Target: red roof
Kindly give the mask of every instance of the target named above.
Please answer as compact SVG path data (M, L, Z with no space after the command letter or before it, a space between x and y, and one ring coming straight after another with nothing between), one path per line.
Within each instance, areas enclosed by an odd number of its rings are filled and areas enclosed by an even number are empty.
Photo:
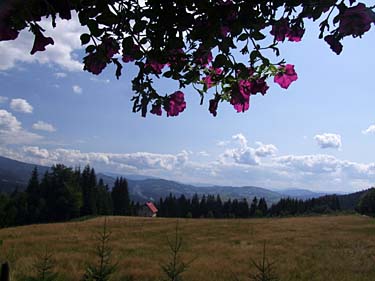
M146 205L153 213L157 213L158 211L158 210L152 202L147 202Z

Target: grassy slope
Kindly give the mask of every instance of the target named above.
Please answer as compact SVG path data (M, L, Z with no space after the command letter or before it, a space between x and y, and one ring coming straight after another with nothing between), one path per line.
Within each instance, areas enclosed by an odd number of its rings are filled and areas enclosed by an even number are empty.
M373 219L359 216L331 216L299 218L239 220L179 220L181 232L185 243L183 255L187 260L196 258L185 275L185 280L233 280L233 274L239 276L241 280L245 280L250 268L249 258L260 258L263 240L267 240L267 256L276 263L277 270L282 280L318 280L357 281L375 280L375 225ZM29 271L36 254L41 252L47 247L58 262L57 269L65 275L67 280L80 280L86 261L90 260L94 243L94 233L101 229L103 218L96 218L89 221L19 227L0 230L0 239L4 239L4 245L0 256L8 255L17 271L16 278ZM109 226L112 233L112 243L114 258L118 263L118 277L130 274L137 280L149 280L160 276L160 263L167 258L166 235L173 235L176 219L159 219L109 217Z

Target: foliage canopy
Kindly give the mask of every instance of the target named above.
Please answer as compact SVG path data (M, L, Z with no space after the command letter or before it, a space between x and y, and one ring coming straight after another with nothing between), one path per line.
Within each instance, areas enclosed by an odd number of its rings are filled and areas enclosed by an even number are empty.
M237 112L243 112L249 109L251 95L266 94L269 87L267 81L271 79L285 89L298 78L294 65L288 64L282 59L277 59L280 55L278 44L286 41L297 42L301 41L305 32L305 24L307 20L318 21L320 28L319 39L324 39L337 55L343 51L342 39L349 36L360 37L370 29L375 20L374 6L367 6L354 0L290 0L265 1L225 0L126 0L33 0L27 1L7 0L0 3L0 40L15 40L21 30L28 28L36 37L30 54L45 50L47 46L54 43L53 38L43 36L44 29L38 24L44 16L52 17L52 25L56 27L56 18L71 20L73 11L77 13L81 25L88 27L89 32L81 35L82 44L86 47L86 55L83 59L85 70L97 75L110 64L115 65L115 75L119 79L124 64L133 63L138 67L138 73L132 80L134 112L141 112L143 117L149 112L158 115L164 110L168 116L176 116L186 109L184 94L181 90L190 85L200 94L202 103L207 94L211 95L209 110L216 117L219 102L226 101L233 105ZM154 79L170 79L178 82L178 89L172 94L163 93L154 86Z

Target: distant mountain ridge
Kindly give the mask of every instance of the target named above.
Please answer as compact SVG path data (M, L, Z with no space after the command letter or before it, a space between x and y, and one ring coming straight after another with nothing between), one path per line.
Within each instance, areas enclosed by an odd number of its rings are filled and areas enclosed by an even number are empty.
M306 199L319 197L327 193L318 193L304 189L288 189L277 191L259 187L251 186L236 187L230 186L219 186L215 185L209 186L197 186L189 184L185 184L174 181L156 178L147 178L147 176L137 175L123 175L128 181L130 195L132 200L143 202L149 200L159 200L159 198L168 196L171 193L176 196L184 195L191 198L196 192L198 195L209 194L213 195L220 194L222 199L235 198L239 199L246 198L251 201L253 197L264 197L269 204L275 203L282 198L289 197L300 199ZM31 173L36 165L41 176L49 169L49 167L26 163L0 156L0 192L11 192L17 188L23 191L26 187ZM111 173L98 173L97 177L102 179L112 189L116 177L122 175ZM353 200L359 200L362 193L352 195L343 195L341 200L345 206L353 206Z
M26 163L19 161L0 156L0 192L11 192L16 189L23 190L27 186L32 170L37 167L40 175L44 174L49 168L49 167L38 165Z

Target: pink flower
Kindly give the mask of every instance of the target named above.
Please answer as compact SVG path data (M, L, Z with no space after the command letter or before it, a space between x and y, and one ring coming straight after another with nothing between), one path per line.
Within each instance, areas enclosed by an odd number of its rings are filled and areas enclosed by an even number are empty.
M348 8L344 11L340 17L339 32L343 35L351 35L354 37L361 36L371 28L371 23L374 22L375 16L374 12L367 8L363 3L359 3L357 6Z
M123 62L126 63L131 62L135 60L133 56L125 54L123 54L122 59Z
M186 62L187 58L186 59L185 52L183 51L184 50L180 48L178 49L173 49L169 51L169 63L167 64L172 65L178 64L182 62Z
M195 63L200 65L203 66L207 66L213 59L213 57L211 51L205 50L204 47L200 46L197 50L194 55L195 55Z
M153 104L150 113L160 116L162 115L162 109L160 104Z
M289 26L289 23L287 19L282 19L278 21L272 26L272 29L270 33L275 36L275 40L278 41L284 41L286 36L291 32L291 30Z
M217 115L217 111L219 100L216 98L209 100L209 111L215 118Z
M134 52L135 53L140 50L140 47L139 46L134 44L129 54L124 53L124 49L123 52L122 61L125 63L131 62L135 60L134 56Z
M287 89L294 80L295 82L298 78L297 74L294 69L294 65L288 64L285 66L283 66L279 67L279 72L274 78L274 82L279 84L282 88Z
M216 82L212 81L212 77L213 76L209 75L207 76L203 79L204 84L206 85L207 89L211 88L214 84Z
M288 33L285 35L287 36L289 41L296 42L300 42L304 34L305 30L302 28L298 26L294 26L296 27L292 27Z
M83 58L84 64L84 70L86 70L92 73L97 75L101 73L104 68L106 67L106 62L97 54L99 53L92 53Z
M17 38L19 33L17 30L15 30L4 24L0 24L0 41L9 40L13 40Z
M238 112L243 112L249 109L250 105L250 97L252 88L252 84L250 81L246 80L240 80L238 84L238 88L233 90L232 90L230 103L232 104L237 111Z
M251 89L251 93L255 95L255 94L259 92L264 96L269 88L269 87L266 82L264 78L260 78L254 81L253 81Z
M223 38L227 37L228 33L230 33L230 31L231 31L229 27L224 25L225 26L221 26L220 29L220 33Z
M102 43L104 47L107 59L111 59L114 55L118 53L119 49L120 49L118 43L114 40L116 39L110 38L105 38Z
M169 102L165 109L166 109L168 118L170 116L177 116L180 114L179 113L183 112L186 107L186 103L184 99L184 93L180 91L177 91L175 92L169 96Z
M153 72L157 74L161 74L162 72L163 67L164 69L165 64L158 63L157 61L153 60L152 60L144 65L147 67L150 67L153 71Z
M333 35L328 35L324 37L324 40L329 44L331 49L338 55L342 52L343 46L340 42L338 38Z
M35 52L40 51L44 51L46 50L45 47L50 44L54 46L54 42L52 38L50 37L45 37L40 30L36 30L34 31L35 37L33 47L30 53L32 56Z
M211 67L210 68L211 73L204 78L203 81L207 88L208 89L212 87L212 86L216 84L216 82L212 79L219 75L221 75L223 70L219 68L215 68Z

